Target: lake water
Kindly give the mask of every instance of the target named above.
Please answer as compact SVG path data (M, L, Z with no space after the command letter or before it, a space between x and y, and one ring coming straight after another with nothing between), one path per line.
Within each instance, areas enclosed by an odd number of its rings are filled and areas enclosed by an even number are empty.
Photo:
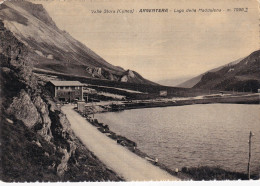
M255 135L252 139L252 149L251 168L252 172L256 173L260 172L260 105L220 104L208 104L206 105L193 105L172 107L156 108L136 109L113 113L104 113L95 115L98 121L109 125L110 129L118 134L122 135L136 142L139 149L148 154L157 158L171 169L186 167L202 166L206 165L211 166L218 166L230 170L242 172L247 172L248 154L248 145L249 131L251 130Z

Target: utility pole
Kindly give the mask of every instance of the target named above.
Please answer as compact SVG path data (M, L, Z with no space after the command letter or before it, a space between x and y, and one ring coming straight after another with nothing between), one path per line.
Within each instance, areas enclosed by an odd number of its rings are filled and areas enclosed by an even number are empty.
M69 98L71 104L71 91L69 91Z
M93 98L92 100L92 109L93 119L94 121L94 111Z
M250 130L249 139L249 153L248 166L247 173L248 171L248 178L250 181L250 168L251 154L251 139L253 135L254 137L254 135Z

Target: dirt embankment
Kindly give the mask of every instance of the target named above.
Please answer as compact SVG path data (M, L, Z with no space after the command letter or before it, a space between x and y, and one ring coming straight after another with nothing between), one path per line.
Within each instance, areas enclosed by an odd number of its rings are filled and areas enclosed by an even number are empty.
M43 87L45 83L32 74L32 66L27 56L28 48L22 43L9 31L5 29L4 25L0 20L0 38L5 38L0 40L0 53L1 71L0 75L1 89L1 112L0 116L1 130L0 179L7 182L18 181L103 181L105 180L118 181L122 179L109 169L79 141L72 131L69 123L65 116L56 105L54 101Z

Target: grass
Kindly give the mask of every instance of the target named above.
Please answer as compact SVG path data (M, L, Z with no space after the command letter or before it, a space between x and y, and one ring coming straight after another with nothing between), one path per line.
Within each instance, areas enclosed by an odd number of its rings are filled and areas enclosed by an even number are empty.
M197 181L200 180L208 180L206 181L213 180L248 180L248 175L243 173L225 170L221 168L217 167L202 166L200 167L194 167L190 168L184 167L182 168L181 172L186 174L190 176L192 179ZM259 175L253 175L252 174L251 179L259 179Z
M64 153L59 152L58 147L64 145L64 148L69 148L68 141L62 137L60 133L62 128L57 120L57 125L54 125L56 132L52 131L55 136L53 143L46 142L37 132L32 129L28 129L22 122L8 115L4 112L2 112L0 120L1 124L1 136L0 173L0 179L5 182L34 182L38 181L41 182L51 181L49 182L66 181L122 181L122 178L116 175L116 173L107 168L99 159L83 145L76 137L70 143L76 144L76 149L74 153L72 153L67 165L67 170L61 178L57 173L57 167L60 163ZM52 113L52 117L58 119L58 113ZM68 137L73 137L71 133ZM13 123L7 122L11 120Z
M60 155L55 151L54 146L49 145L43 138L33 131L29 129L20 121L8 116L4 113L5 117L1 117L1 176L1 180L8 182L14 182L12 181L20 182L29 181L27 182L38 181L42 181L46 180L51 181L57 181L60 179L56 173L55 166L53 168L52 165L57 165L60 161L59 159ZM6 116L14 122L12 123L7 122ZM35 143L38 141L41 145L41 147Z

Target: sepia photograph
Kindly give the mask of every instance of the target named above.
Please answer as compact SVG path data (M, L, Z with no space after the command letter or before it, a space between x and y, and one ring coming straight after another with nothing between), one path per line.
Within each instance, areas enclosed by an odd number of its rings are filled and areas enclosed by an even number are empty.
M69 182L142 183L150 181L176 183L207 181L243 181L243 183L260 183L260 0L74 0L0 0L0 174L1 183Z

